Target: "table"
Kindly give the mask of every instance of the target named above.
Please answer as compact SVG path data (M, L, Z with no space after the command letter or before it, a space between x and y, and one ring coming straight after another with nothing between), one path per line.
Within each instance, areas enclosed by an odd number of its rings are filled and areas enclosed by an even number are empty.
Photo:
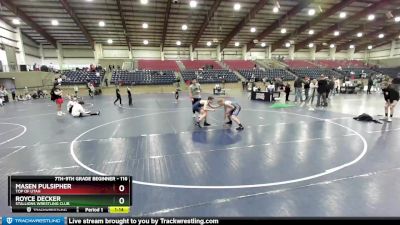
M279 95L279 92L251 92L251 100L256 100L270 102L275 101L274 93L278 93Z

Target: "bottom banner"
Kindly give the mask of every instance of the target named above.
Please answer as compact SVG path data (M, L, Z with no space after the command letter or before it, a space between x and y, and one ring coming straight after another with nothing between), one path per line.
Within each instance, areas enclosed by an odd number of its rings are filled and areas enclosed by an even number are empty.
M106 225L145 225L143 224L149 225L172 224L197 224L204 225L208 224L212 225L215 224L219 224L219 219L215 219L193 218L143 218L123 217L99 218L95 217L91 218L75 217L67 217L67 225L79 225L83 224L88 225L99 225L97 224Z

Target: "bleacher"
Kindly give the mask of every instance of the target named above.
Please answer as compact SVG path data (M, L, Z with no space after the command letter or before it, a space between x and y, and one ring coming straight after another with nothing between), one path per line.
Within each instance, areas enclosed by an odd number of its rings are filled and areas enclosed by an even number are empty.
M139 60L138 62L138 66L139 70L143 70L164 71L174 71L178 72L179 70L179 68L175 60L163 60L165 61L159 60Z
M314 68L318 68L318 66L306 60L285 60L284 63L288 65L289 68L294 69Z
M339 67L346 68L367 68L367 64L366 66L362 61L356 60L315 60L313 62L323 68L328 68L335 69Z
M395 77L400 76L400 68L378 68L374 70L376 71L383 74L383 75L387 75L394 78Z
M218 63L213 60L193 60L195 61L187 60L181 60L187 71L188 70L197 70L204 67L205 66L210 66L210 64L213 68L214 69L222 69L222 68Z
M185 81L191 80L196 78L199 82L200 83L219 83L223 80L227 83L231 83L236 82L238 81L238 77L232 72L228 70L205 70L201 71L197 70L186 70L181 72L182 76Z
M230 69L235 70L241 70L250 69L254 68L255 62L251 61L239 60L224 60L224 62Z
M334 71L334 70L322 68L316 68L308 69L300 68L302 69L296 68L298 69L290 69L293 73L300 77L304 77L307 76L313 79L316 78L320 77L321 74L325 74L323 75L328 76L342 77L342 75L341 74Z
M105 74L104 72L98 72L78 71L66 71L61 74L66 76L66 78L67 79L63 80L63 83L68 85L75 84L85 84L90 81L90 82L94 82L95 86L98 86L103 78Z
M239 70L239 72L241 75L247 79L251 79L253 75L256 80L261 80L266 77L267 79L282 78L282 80L286 81L295 79L295 77L286 70L284 69L265 69L265 72L264 70L254 69L250 69L246 70Z
M342 70L339 70L335 69L337 72L342 74L346 76L355 75L356 78L360 78L361 74L365 73L367 76L372 75L377 73L377 72L368 68L342 68Z
M174 71L157 71L153 70L149 71L141 71L143 70L137 71L125 71L119 70L117 71L113 71L111 81L112 84L133 85L133 84L137 85L156 84L154 85L166 84L170 84L175 83L176 79Z

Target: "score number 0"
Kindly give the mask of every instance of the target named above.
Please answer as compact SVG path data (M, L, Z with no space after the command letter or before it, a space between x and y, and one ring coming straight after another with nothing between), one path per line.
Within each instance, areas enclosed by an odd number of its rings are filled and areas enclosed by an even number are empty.
M120 192L124 192L125 190L125 186L123 185L119 185L118 189ZM120 197L118 201L120 202L118 203L122 205L126 202L125 201L124 197Z

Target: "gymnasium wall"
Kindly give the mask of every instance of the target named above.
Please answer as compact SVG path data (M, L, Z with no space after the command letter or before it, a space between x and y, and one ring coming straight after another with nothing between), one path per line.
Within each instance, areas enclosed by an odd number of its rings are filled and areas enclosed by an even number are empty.
M198 48L193 51L193 59L196 60L217 60L218 58L217 54L217 50L214 48Z
M52 74L44 72L2 72L4 73L0 73L0 78L8 78L15 79L15 84L17 89L26 87L31 88L42 87L45 85L51 85L52 80L54 76Z
M10 26L1 20L0 21L0 59L2 62L2 70L5 71L9 71L15 69L17 65L17 59L18 47L17 34L16 29Z

